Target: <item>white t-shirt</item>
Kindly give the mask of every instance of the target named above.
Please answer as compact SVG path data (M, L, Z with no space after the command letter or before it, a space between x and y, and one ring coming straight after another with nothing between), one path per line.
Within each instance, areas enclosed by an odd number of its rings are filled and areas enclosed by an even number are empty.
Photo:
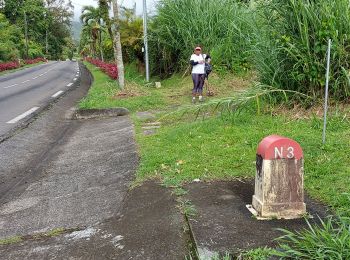
M205 74L205 63L202 64L198 64L193 66L192 70L192 74ZM201 55L192 54L190 60L191 61L198 62L203 61L205 62L206 54L199 54Z

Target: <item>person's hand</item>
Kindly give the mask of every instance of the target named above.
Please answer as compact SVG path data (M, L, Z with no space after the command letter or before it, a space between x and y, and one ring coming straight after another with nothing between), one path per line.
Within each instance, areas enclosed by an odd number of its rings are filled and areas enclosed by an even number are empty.
M206 63L202 60L203 61L199 61L199 64L203 64Z

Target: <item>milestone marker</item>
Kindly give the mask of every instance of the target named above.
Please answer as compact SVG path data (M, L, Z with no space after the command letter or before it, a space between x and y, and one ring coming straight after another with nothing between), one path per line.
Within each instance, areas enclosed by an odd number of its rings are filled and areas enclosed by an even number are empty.
M303 180L304 168L303 151L299 144L294 140L281 136L273 135L265 138L261 141L257 149L256 166L255 191L253 198L252 205L247 206L250 211L260 219L271 219L273 218L282 219L280 218L289 219L299 218L305 215L306 211L306 206L304 202L304 195Z

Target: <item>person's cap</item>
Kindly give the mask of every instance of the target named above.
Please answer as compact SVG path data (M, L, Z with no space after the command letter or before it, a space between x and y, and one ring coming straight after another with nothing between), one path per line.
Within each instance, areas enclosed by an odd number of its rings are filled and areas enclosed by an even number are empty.
M201 51L201 47L198 46L194 49L197 50Z

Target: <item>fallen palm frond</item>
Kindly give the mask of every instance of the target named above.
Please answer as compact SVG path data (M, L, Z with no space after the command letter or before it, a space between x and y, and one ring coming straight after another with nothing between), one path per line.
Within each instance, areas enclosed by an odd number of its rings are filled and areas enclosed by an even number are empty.
M252 108L256 110L259 115L263 108L263 106L267 104L270 105L277 104L282 98L286 103L292 96L294 101L296 97L297 98L307 101L313 100L310 96L296 91L279 89L259 83L255 83L252 87L247 89L243 91L236 92L234 96L216 99L212 99L206 102L196 105L192 105L184 106L173 112L167 114L164 117L175 114L180 114L182 115L191 113L196 115L196 117L207 114L212 114L216 112L223 113L231 113L238 112L243 109L250 109Z

